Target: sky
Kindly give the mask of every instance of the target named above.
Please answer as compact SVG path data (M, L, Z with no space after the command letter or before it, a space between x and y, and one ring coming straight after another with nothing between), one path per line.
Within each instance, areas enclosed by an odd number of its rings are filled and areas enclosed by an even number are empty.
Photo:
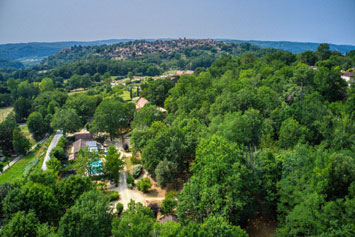
M339 44L350 44L355 45L355 0L0 0L0 43L36 42L73 41L86 41L110 39L178 38L217 38L247 40L288 41L305 42L323 42Z

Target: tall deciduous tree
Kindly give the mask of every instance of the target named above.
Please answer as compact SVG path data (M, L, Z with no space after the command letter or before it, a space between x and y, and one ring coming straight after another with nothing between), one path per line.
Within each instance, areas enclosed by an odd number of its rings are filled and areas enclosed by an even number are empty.
M110 146L109 147L108 152L106 156L106 160L104 163L104 172L109 179L113 179L116 183L117 184L118 183L120 171L123 169L124 162L120 159L120 153L117 153L117 152L116 148L112 145Z
M20 129L16 128L13 131L13 146L15 151L19 154L23 154L23 155L27 153L30 148L31 145L29 140L21 133Z
M184 222L188 220L196 220L200 222L212 214L226 216L231 223L237 224L252 214L253 202L253 194L255 191L254 182L250 171L244 164L243 155L238 145L218 136L212 136L211 138L202 140L197 149L196 154L195 162L191 170L195 173L184 186L183 190L178 197L178 207L177 212L180 220Z
M70 109L57 109L57 110L53 116L53 118L51 122L51 126L54 130L58 129L62 130L64 134L67 132L74 132L78 130L82 125L80 121L80 118L74 109L68 108Z
M28 117L32 110L32 102L31 100L24 97L21 97L17 99L14 104L15 118L17 122L21 122L25 120Z
M13 130L18 126L14 119L13 115L10 114L6 120L0 123L0 147L3 153L8 154L13 150Z
M122 130L128 127L129 123L133 116L134 109L135 109L133 104L124 103L117 100L111 99L107 99L102 101L100 105L97 108L94 115L94 119L92 125L92 131L97 132L106 132L110 134L111 140L121 134L122 134Z
M112 233L114 237L137 236L149 236L151 233L155 219L153 213L150 208L145 207L140 203L136 203L132 200L128 205L128 209L122 213L122 215L118 218L114 219L112 226Z
M42 114L36 111L36 112L31 113L27 120L27 125L29 129L29 131L33 134L34 138L39 139L43 137L49 130L50 129L48 125L44 119L43 120Z
M47 77L43 78L39 85L39 87L41 91L42 92L46 91L50 91L54 90L54 84L52 79Z
M65 214L61 219L59 225L58 231L60 235L65 236L110 236L111 232L112 211L109 207L109 201L108 197L96 190L84 193L75 203Z

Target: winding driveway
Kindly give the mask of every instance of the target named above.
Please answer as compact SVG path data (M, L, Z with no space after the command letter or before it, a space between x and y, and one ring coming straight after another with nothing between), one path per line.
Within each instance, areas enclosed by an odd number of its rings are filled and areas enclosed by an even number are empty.
M51 142L51 143L48 148L42 165L42 170L47 170L47 163L50 159L50 154L53 148L55 148L59 140L63 135L64 134L60 131L57 131Z

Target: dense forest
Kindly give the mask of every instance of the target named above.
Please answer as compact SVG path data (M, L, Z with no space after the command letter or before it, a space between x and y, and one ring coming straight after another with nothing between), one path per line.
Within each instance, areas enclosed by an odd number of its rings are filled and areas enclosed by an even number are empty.
M163 214L177 214L178 222L161 223L156 221L157 206L148 206L132 201L124 211L121 205L111 207L110 196L92 182L92 178L83 175L92 155L89 151L81 151L73 164L67 161L64 147L68 141L63 137L52 154L48 172L35 169L17 180L0 184L1 220L0 236L248 236L249 223L262 217L277 224L275 236L355 236L355 86L341 78L341 70L348 71L355 67L355 51L350 51L344 55L336 51L331 51L328 44L320 44L316 51L308 51L297 54L275 49L263 49L247 44L231 45L223 50L236 53L213 52L213 48L184 50L173 55L155 54L124 60L115 60L95 55L108 48L92 47L73 47L71 51L91 51L95 53L75 57L69 52L49 58L47 63L23 70L3 70L0 76L0 107L13 105L14 111L0 125L0 149L4 155L27 153L29 149L28 140L19 132L18 123L25 122L33 136L38 140L58 129L66 133L76 132L85 127L100 140L103 132L112 140L131 130L131 149L150 176L163 188L169 185L176 187L176 191L166 196L160 208ZM123 100L121 96L126 87L111 85L112 77L157 76L170 69L193 69L193 75L181 75L176 82L170 79L148 79L140 84L141 92L136 94L149 100L148 104L136 112L133 102ZM114 148L109 148L104 169L105 176L117 181L120 177L112 170L122 169L122 163L116 163L118 155ZM137 184L138 189L144 191L150 186L142 179ZM86 92L73 94L67 92L82 87ZM76 175L63 176L72 169L76 169ZM157 107L165 108L168 114L163 114ZM239 52L232 51L235 46Z

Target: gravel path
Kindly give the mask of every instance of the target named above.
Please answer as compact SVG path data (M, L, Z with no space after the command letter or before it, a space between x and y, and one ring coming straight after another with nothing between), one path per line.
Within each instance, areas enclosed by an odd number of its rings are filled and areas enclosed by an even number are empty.
M45 156L44 161L42 165L42 170L47 170L47 163L50 159L50 154L53 148L55 148L59 140L63 135L64 134L60 131L57 131L51 142L51 143L48 148L47 151L46 155Z

